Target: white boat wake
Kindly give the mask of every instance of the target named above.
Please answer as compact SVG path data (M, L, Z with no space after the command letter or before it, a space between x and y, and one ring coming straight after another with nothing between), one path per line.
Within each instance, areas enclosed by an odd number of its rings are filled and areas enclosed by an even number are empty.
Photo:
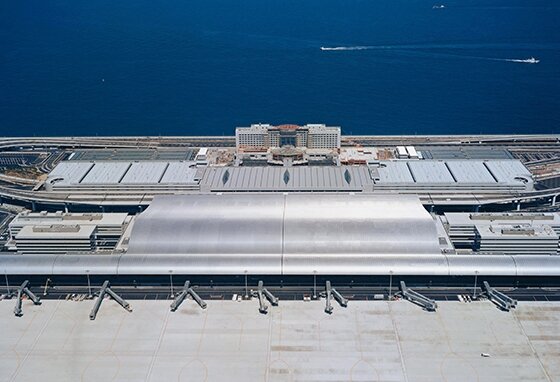
M368 46L339 46L337 47L321 47L319 48L323 51L347 51L366 50L373 49L376 47Z
M525 59L502 58L484 57L472 56L446 53L424 52L420 50L425 47L417 46L343 46L327 47L321 46L320 51L352 51L375 50L390 50L397 53L400 51L410 53L417 50L419 54L432 54L436 56L444 56L461 58L496 61L532 64L537 64L541 61L533 57ZM444 46L429 47L429 46L425 48L449 48L449 46L442 45ZM460 48L464 50L464 47Z
M533 57L532 57L528 59L506 59L506 61L520 63L534 64L538 64L540 61L540 60Z

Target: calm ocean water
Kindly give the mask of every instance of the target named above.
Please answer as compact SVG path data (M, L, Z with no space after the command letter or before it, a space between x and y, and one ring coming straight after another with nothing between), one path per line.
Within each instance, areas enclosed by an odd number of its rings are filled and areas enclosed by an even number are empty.
M50 1L1 1L0 5L0 135L232 135L235 127L257 122L282 123L322 123L341 125L345 134L545 133L560 133L560 0L194 0ZM532 57L542 60L537 64L515 62ZM349 49L321 51L321 47L344 47ZM434 4L445 4L444 9L432 9Z

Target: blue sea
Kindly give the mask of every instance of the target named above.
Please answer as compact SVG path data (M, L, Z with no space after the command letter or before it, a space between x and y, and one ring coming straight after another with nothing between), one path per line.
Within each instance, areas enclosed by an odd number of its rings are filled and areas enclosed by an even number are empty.
M554 0L97 0L0 1L0 135L233 135L235 127L258 123L323 123L340 126L346 134L560 133L560 1ZM532 57L541 61L535 65L522 61Z

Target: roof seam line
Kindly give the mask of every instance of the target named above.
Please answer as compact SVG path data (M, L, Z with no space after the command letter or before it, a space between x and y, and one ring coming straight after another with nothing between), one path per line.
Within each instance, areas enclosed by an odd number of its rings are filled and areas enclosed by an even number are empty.
M283 202L282 221L282 225L281 246L281 255L280 260L281 258L281 263L280 274L283 275L284 273L284 268L283 270L284 264L284 245L285 239L284 241L285 235L285 217L286 207L287 195L283 194Z

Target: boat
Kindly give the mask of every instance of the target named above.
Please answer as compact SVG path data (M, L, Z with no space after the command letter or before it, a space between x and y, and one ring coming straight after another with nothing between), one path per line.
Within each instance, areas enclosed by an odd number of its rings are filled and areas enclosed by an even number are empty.
M536 64L540 62L540 60L533 57L530 58L524 61L527 63Z
M511 59L508 61L520 63L537 64L541 61L540 60L533 57L526 59Z

